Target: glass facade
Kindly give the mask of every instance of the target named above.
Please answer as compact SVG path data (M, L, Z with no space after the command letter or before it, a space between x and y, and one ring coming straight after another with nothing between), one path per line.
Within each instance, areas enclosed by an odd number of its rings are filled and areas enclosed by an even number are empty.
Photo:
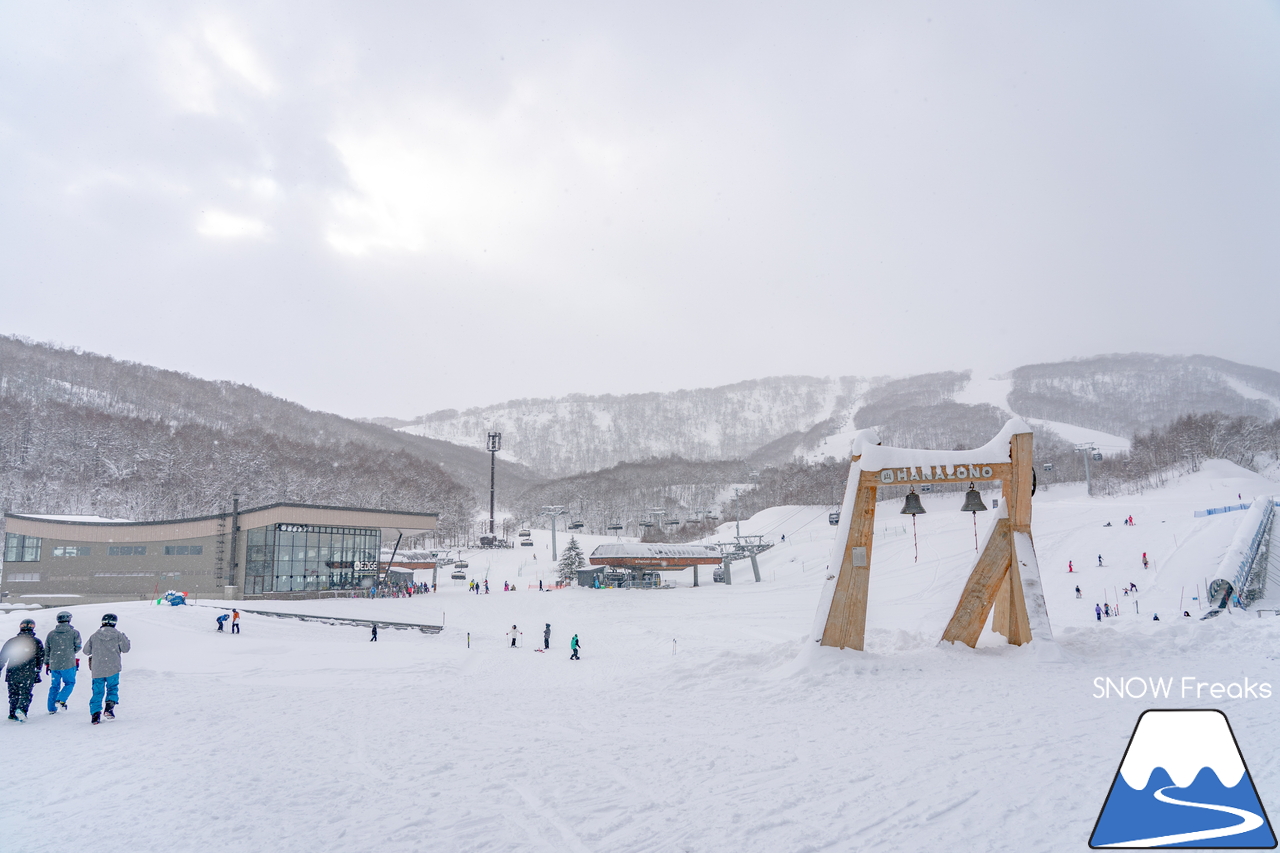
M363 579L375 576L381 544L381 530L290 524L277 524L272 526L250 529L246 533L245 594L359 588Z
M6 533L4 557L4 562L40 562L42 541L40 537L27 536L18 534Z

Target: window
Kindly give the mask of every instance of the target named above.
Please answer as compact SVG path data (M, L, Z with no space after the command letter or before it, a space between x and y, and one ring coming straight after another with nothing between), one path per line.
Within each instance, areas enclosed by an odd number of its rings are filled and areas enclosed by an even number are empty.
M16 534L6 533L4 562L40 562L41 538Z
M12 582L36 582L40 581L40 573L6 573L5 579Z
M90 546L54 546L53 551L53 557L67 557L90 556Z
M94 573L93 577L154 577L156 573L146 572L103 572L99 573Z
M203 546L199 545L186 546L185 544L180 546L165 546L164 550L165 556L180 555L202 555L203 550Z
M146 554L146 546L109 546L108 551L108 556L142 556Z

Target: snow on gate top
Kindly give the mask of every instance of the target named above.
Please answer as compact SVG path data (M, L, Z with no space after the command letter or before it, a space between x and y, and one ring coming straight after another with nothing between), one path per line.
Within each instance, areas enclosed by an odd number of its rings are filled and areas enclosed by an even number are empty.
M906 468L932 466L940 467L1007 464L1011 463L1010 444L1013 435L1032 433L1031 428L1021 418L1011 418L1004 426L999 433L983 446L970 450L942 451L892 447L877 445L878 437L873 430L865 430L855 438L852 454L861 457L855 465L863 471L876 471L892 468Z

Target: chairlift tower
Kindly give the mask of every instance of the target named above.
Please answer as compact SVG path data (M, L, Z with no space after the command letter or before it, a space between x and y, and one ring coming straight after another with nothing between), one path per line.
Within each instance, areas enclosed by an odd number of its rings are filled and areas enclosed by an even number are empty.
M1090 460L1102 460L1102 454L1093 443L1075 444L1075 451L1084 453L1086 480L1086 492L1088 496L1092 496L1090 466Z
M557 523L556 518L562 515L566 515L568 511L564 506L544 506L541 514L550 517L551 525L552 543L552 562L558 561L556 538Z

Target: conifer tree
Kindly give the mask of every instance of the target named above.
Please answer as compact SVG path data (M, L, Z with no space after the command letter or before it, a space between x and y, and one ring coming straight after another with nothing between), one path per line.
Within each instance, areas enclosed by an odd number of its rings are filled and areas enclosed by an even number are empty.
M577 542L575 537L571 537L569 542L565 547L558 562L560 580L565 583L573 583L577 578L577 572L586 568L587 562L581 547Z

